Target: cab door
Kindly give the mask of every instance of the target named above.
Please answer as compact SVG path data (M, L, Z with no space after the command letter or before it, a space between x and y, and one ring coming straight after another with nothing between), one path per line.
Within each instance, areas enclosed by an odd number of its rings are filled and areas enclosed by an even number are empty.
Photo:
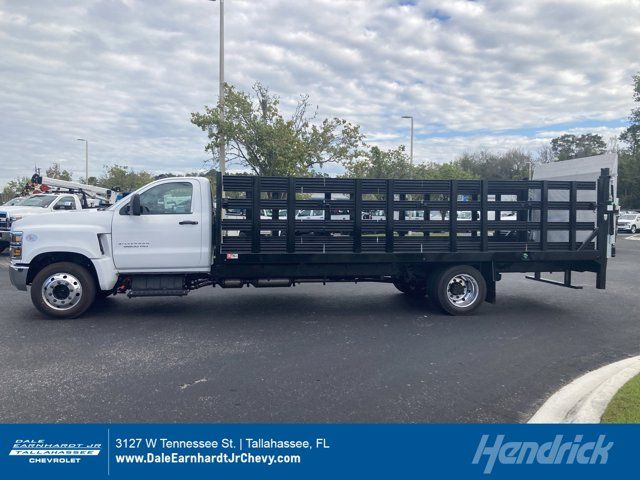
M112 228L112 246L115 266L121 271L128 272L160 271L165 272L194 271L210 268L209 260L206 256L207 249L202 246L202 230L204 222L202 218L201 185L192 179L181 179L177 180L167 180L150 185L140 193L141 215L131 215L128 202L114 213Z

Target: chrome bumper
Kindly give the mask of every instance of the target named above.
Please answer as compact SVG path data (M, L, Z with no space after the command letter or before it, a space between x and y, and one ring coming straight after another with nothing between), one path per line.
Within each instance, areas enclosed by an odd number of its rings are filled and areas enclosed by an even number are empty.
M10 277L10 281L13 286L19 290L26 291L27 289L27 283L26 285L28 270L28 266L18 266L10 265L9 272Z

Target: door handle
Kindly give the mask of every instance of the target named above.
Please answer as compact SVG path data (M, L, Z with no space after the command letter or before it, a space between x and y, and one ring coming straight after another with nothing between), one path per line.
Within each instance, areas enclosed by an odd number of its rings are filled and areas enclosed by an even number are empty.
M198 223L198 221L186 220L178 222L181 225L197 225Z

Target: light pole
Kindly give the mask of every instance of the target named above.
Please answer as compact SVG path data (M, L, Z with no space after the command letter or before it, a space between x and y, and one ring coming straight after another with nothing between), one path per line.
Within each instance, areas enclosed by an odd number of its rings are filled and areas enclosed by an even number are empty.
M225 121L224 100L224 0L218 0L220 6L219 23L220 21L219 30L219 107L220 111L219 114L221 124ZM221 174L224 175L226 170L225 149L225 141L224 136L220 133L219 138L220 143L219 147L220 169Z
M413 116L406 115L401 117L401 118L406 119L410 119L411 123L411 131L410 136L411 134L410 143L410 164L412 167L414 158L413 152L414 134L414 120Z
M89 170L88 151L88 140L81 138L79 138L76 140L85 142L85 181L88 185L89 174Z

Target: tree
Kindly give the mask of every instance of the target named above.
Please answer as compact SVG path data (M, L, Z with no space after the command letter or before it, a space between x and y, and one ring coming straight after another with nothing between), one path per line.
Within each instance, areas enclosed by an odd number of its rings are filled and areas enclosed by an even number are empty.
M130 192L154 180L154 176L150 173L143 170L137 172L127 166L116 165L106 166L104 174L97 179L96 185L106 188L114 188L118 187L123 191Z
M4 188L2 192L3 197L13 198L21 195L26 185L30 182L30 178L26 177L19 177L9 181Z
M529 165L533 160L531 155L516 149L512 149L502 153L493 153L486 151L482 151L474 153L466 153L461 156L454 162L460 170L468 172L476 178L480 178L492 180L519 180L528 177Z
M588 133L578 136L571 134L565 134L551 140L551 150L558 161L561 161L576 158L592 156L602 154L606 152L607 147L606 143L599 134Z
M633 153L631 150L623 151L619 152L618 189L618 196L620 200L620 205L626 209L640 209L640 152Z
M634 100L638 106L632 110L629 118L630 124L620 136L620 140L626 146L619 151L618 194L621 205L625 208L636 209L640 209L640 73L633 76L634 84Z
M393 149L385 150L373 145L365 151L356 159L347 163L345 176L356 178L431 179L472 179L477 177L472 173L466 170L456 163L441 163L429 162L416 165L411 164L403 146Z
M328 163L344 163L356 158L363 145L363 137L358 126L339 118L317 120L317 111L311 114L308 96L304 95L299 98L294 113L287 119L281 114L279 98L259 83L255 83L252 96L229 85L225 85L225 119L221 120L219 105L214 108L206 107L204 113L192 113L191 122L207 133L210 141L204 149L212 154L214 161L218 161L218 149L223 137L227 148L229 161L237 161L259 175L292 175L303 176L315 174L317 169Z
M51 178L60 180L71 181L72 179L72 175L69 171L61 169L60 164L56 162L52 164L48 169L47 167L45 176Z
M460 165L455 162L445 163L438 164L440 163L431 162L415 166L415 178L422 179L444 180L461 179L472 179L479 178L474 173L463 169Z
M545 145L540 147L536 153L534 161L535 164L547 164L556 161L556 158L550 145Z
M346 170L345 176L356 178L413 178L413 173L409 159L405 152L405 147L401 146L395 149L386 150L382 149L377 146L371 146L366 150L361 152L360 156L347 162L345 166Z
M632 110L629 118L630 124L620 136L620 140L626 144L631 154L636 156L640 151L640 72L633 77L634 83L634 95L633 93L634 100L639 106L633 109Z

